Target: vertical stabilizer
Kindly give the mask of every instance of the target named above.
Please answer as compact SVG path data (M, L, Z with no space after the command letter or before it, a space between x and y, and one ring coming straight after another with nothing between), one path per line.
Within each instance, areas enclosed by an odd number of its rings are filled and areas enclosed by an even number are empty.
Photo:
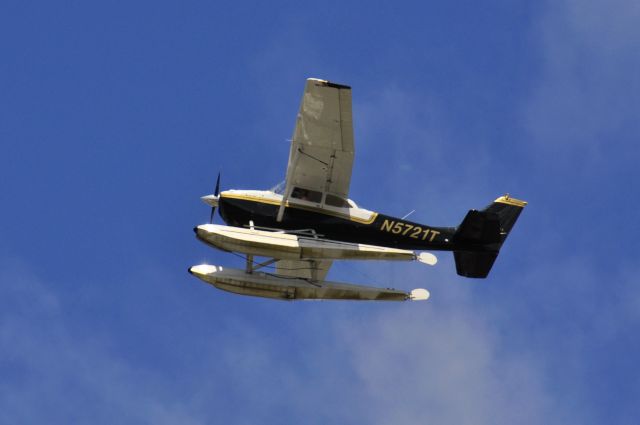
M523 209L527 204L527 202L519 200L509 197L509 195L505 195L500 197L482 211L488 213L497 215L500 224L501 242L502 244L513 227Z
M513 227L523 209L528 204L524 201L518 200L505 195L498 198L483 210L470 210L454 234L454 243L459 247L454 252L457 273L462 276L476 278L485 278L490 271L502 245Z

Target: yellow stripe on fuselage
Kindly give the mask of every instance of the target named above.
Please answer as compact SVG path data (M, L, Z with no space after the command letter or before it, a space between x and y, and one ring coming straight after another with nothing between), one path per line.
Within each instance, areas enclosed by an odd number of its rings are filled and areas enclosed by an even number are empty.
M376 212L372 212L371 217L368 219L359 218L317 207L307 206L291 203L287 200L285 207L298 209L332 216L364 224L370 224L374 222L378 215ZM279 206L281 205L281 201L270 199L266 199L262 197L240 194L224 194L220 193L221 198L226 198L243 200Z

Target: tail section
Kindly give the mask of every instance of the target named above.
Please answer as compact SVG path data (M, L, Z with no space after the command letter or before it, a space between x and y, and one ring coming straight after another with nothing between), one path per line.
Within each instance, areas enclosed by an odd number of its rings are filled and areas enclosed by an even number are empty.
M502 245L513 227L524 207L527 203L505 195L497 199L491 204L481 211L473 210L469 211L454 235L453 240L457 247L454 253L457 273L462 276L474 278L485 278L489 273Z
M496 214L500 222L501 244L505 241L509 233L513 227L523 209L527 204L527 202L511 198L507 195L497 198L493 203L486 207L483 211L490 214Z

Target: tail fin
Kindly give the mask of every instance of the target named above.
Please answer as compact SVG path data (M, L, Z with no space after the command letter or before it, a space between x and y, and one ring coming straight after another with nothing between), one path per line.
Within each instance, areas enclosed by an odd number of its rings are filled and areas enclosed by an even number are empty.
M510 232L523 209L527 203L505 195L497 199L491 204L481 211L470 210L454 234L453 241L459 248L454 251L457 273L462 276L476 278L485 278L489 273L502 245Z
M505 241L509 233L513 227L523 209L527 204L527 202L519 200L509 197L509 195L505 195L500 197L482 211L484 212L497 215L500 223L501 245Z

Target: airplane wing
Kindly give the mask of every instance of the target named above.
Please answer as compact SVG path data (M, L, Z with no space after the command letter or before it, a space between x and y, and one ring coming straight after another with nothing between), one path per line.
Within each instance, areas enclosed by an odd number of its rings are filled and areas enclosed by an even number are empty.
M342 198L348 197L354 154L351 96L351 87L317 79L308 79L305 88L297 118L291 145L286 178L285 198L289 196L294 186L332 194Z
M276 263L277 274L281 276L301 278L313 281L323 281L325 278L332 263L330 260L278 260Z
M310 78L306 83L293 134L287 170L285 189L277 217L277 222L282 220L286 203L295 188L330 194L343 199L348 198L354 153L351 96L351 87ZM277 262L278 274L323 281L331 265L331 261L281 261Z

